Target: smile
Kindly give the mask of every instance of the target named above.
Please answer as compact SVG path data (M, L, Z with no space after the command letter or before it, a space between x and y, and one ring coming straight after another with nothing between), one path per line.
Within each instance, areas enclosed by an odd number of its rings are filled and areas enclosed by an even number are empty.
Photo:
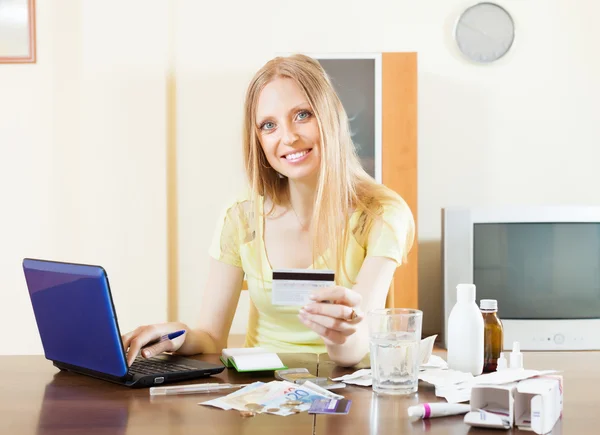
M308 154L313 150L311 149L306 149L308 150L304 150L288 154L283 157L288 161L293 162L301 160Z

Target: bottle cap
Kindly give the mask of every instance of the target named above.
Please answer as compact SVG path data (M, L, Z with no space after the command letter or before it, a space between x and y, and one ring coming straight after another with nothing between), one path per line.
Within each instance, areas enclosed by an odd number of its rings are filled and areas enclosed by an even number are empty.
M513 369L522 369L523 367L523 355L520 351L520 344L518 341L514 341L516 342L513 342L513 347L512 351L510 355L510 368Z
M504 370L506 370L508 367L507 360L504 354L504 352L501 352L499 357L497 361L497 371Z
M457 289L457 302L474 302L476 295L476 286L473 284L458 284Z
M480 309L490 311L497 311L497 300L489 299L482 299L480 302Z

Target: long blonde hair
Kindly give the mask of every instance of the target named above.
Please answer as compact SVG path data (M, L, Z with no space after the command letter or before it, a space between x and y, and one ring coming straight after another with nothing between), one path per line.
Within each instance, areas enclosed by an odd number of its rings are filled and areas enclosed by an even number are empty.
M258 98L264 87L275 78L287 78L293 80L303 92L309 103L318 123L321 140L321 156L319 176L312 218L313 228L313 260L329 249L331 262L326 266L335 270L337 281L342 271L349 280L344 261L350 231L348 218L354 208L366 214L368 228L381 216L383 204L398 204L404 201L395 192L375 181L362 167L351 137L347 114L325 71L318 61L308 56L297 54L287 57L277 57L266 63L255 75L250 83L246 94L244 114L243 139L244 164L251 189L251 197L255 215L262 214L260 196L270 199L274 206L285 204L289 199L288 179L280 177L268 162L260 143L255 121ZM256 234L262 234L262 228L254 228ZM259 219L253 219L256 225Z

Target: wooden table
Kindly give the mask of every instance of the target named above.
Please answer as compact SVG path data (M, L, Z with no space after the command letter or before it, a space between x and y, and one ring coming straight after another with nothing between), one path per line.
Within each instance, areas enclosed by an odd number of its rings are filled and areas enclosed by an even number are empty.
M382 435L411 433L446 434L456 435L463 434L534 434L534 432L514 429L509 431L473 428L463 422L463 416L456 416L417 421L412 424L407 417L407 408L419 403L432 402L446 402L436 397L433 386L420 382L418 394L407 397L377 395L369 388L349 385L339 392L352 401L351 409L352 419L347 416L316 416L316 434L345 435L349 433ZM600 387L600 352L524 352L524 367L539 370L563 370L563 417L555 426L551 434L575 435L600 434L600 396L597 392ZM354 371L337 367L327 359L327 355L321 355L319 363L319 375L324 376L337 377ZM358 368L364 368L370 365L366 358ZM434 352L445 359L446 355L442 350Z
M284 417L263 414L244 419L237 411L226 411L196 404L223 394L170 396L151 399L147 389L131 389L107 382L71 373L61 372L42 356L0 356L0 369L4 376L0 392L0 434L34 434L140 434L167 433L180 435L189 434L217 434L221 435L253 433L286 435L303 434L400 434L404 433L457 434L533 433L517 431L497 431L471 428L463 423L463 416L441 418L411 423L406 416L408 406L428 401L438 401L431 386L421 383L418 394L407 397L378 396L368 387L348 386L340 392L353 402L350 412L347 416L314 416L307 413ZM524 353L525 368L564 370L564 417L555 427L553 434L580 435L600 433L600 396L596 393L600 385L600 376L596 368L600 366L600 352ZM361 367L346 369L337 367L328 360L327 355L297 354L284 354L280 357L288 367L306 367L313 373L334 377L349 373ZM218 381L240 383L273 380L270 375L242 374L226 369L222 374L198 382L213 382ZM217 355L204 355L196 358L211 362L218 362ZM368 367L368 359L362 365Z
M61 372L42 356L0 356L0 372L5 374L0 390L0 434L27 435L31 434L44 435L54 434L69 435L111 435L134 434L147 435L158 433L206 435L211 434L223 435L248 433L265 435L282 433L281 427L285 424L285 435L313 434L314 417L306 412L286 417L282 417L264 414L249 418L243 418L238 411L226 411L211 407L198 405L198 402L218 397L224 393L184 395L150 398L148 389L132 389L108 382L68 372ZM265 374L241 374L233 370L227 369L220 374L206 379L191 382L221 382L243 383L273 380L272 371ZM282 354L281 359L289 368L304 367L316 374L318 354ZM218 355L203 355L200 359L219 364Z

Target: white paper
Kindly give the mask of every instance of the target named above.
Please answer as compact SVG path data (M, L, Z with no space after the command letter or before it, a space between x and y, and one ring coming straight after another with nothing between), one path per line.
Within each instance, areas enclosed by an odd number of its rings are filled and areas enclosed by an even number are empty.
M434 345L437 334L425 338L421 340L419 348L419 362L421 365L426 364L429 362L432 355Z
M557 373L557 370L547 370L543 371L524 369L507 369L499 371L485 374L475 377L474 382L481 385L500 385L518 381L542 375Z
M436 387L436 397L440 397L445 399L449 403L459 403L470 402L471 394L471 387L470 385L463 388L453 387L447 388L443 388L439 390Z
M341 381L347 384L350 384L364 386L372 386L372 373L371 369L361 369L356 372L332 379L334 381Z
M420 370L435 369L447 369L448 365L446 361L442 358L436 355L431 355L429 359L426 363L420 365Z
M423 381L439 387L454 385L460 383L473 381L473 374L449 369L429 369L419 373L419 379Z
M228 358L233 356L253 354L268 353L265 349L258 347L249 347L247 348L227 348L222 350L222 354L224 358Z

